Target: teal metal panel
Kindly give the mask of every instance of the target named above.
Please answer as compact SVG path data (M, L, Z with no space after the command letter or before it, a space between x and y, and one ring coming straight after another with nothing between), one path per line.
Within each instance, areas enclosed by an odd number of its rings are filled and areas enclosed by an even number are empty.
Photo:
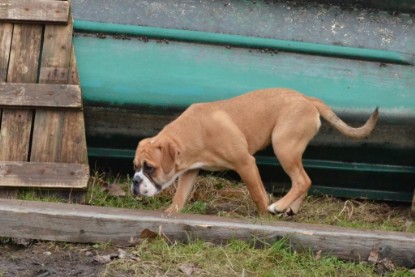
M129 25L96 22L77 20L74 24L75 30L82 32L88 32L104 34L118 34L134 36L144 36L148 38L157 38L170 39L178 41L195 42L200 43L222 45L250 48L271 49L276 49L282 51L324 56L329 56L353 59L367 60L400 64L413 65L415 60L413 55L395 51L350 47L313 43L293 41L255 37L236 35L204 32L200 31L169 29L163 28Z
M120 106L163 106L171 108L184 108L194 102L210 101L227 98L255 89L270 87L289 87L310 95L321 98L336 110L359 112L370 110L379 105L382 114L389 114L399 118L415 118L415 68L410 66L391 64L279 52L278 54L266 53L258 50L192 43L172 42L166 43L154 40L145 41L134 38L128 40L114 39L110 36L105 39L82 35L74 38L75 48L85 101L91 103L103 103Z

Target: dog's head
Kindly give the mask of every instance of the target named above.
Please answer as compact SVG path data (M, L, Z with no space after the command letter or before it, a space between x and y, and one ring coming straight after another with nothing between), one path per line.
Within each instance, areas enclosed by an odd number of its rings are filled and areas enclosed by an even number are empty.
M133 160L135 172L131 188L132 193L136 195L153 196L171 185L179 175L177 172L175 163L178 152L173 142L166 139L150 138L140 141L136 151L134 161Z

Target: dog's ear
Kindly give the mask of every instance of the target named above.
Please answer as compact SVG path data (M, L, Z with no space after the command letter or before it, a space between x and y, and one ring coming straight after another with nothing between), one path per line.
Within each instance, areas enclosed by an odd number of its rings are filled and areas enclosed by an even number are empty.
M161 166L165 174L166 174L170 173L173 169L175 165L175 162L177 154L177 150L175 146L170 142L165 142L160 145L162 155Z

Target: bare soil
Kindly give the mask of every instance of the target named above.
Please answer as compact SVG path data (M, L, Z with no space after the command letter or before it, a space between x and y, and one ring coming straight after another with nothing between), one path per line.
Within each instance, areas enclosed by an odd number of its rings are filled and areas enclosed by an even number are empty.
M0 276L4 277L15 276L35 276L39 277L48 276L100 276L105 268L105 264L102 264L95 259L96 255L104 255L116 252L116 249L95 250L91 245L80 245L59 243L41 242L30 242L26 245L18 244L14 242L8 241L0 243Z

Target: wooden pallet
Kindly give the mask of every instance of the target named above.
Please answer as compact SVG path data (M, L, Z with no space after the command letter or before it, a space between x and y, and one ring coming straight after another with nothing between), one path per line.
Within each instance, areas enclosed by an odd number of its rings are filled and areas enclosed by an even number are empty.
M69 196L74 191L86 191L89 176L83 112L79 80L72 42L73 23L68 1L42 0L0 0L0 147L0 196L13 196L17 188L43 188L69 191Z

